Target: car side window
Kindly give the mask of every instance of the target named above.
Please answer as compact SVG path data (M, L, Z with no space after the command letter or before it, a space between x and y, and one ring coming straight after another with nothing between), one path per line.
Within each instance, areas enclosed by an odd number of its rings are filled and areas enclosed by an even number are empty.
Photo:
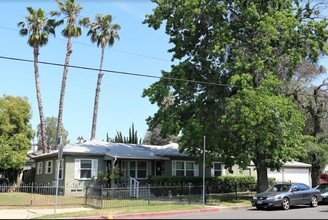
M293 184L292 187L293 192L294 191L298 191L299 190L299 186L297 184Z
M280 191L287 192L288 190L288 186L287 185L283 185L282 188L282 190Z
M309 187L307 185L303 184L297 184L299 185L299 189L302 190L309 190Z

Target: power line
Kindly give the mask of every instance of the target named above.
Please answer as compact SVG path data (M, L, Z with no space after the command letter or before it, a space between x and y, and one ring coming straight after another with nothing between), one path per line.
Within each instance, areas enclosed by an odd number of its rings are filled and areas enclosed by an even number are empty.
M129 72L121 71L109 70L103 69L101 70L102 72L111 73L125 75L133 76L150 78L163 79L169 80L186 82L203 84L219 86L230 87L240 87L238 86L225 84L210 82L205 82L196 80L192 80L176 78L172 77L158 76L143 74ZM4 59L18 61L34 63L34 60L25 59L12 57L4 56L0 56L0 59ZM98 68L87 67L74 65L70 65L67 67L73 68L87 70L94 71L98 71L99 73L100 69ZM54 63L52 62L38 61L38 63L47 65L58 66L64 67L66 65L62 64Z
M111 73L125 75L140 77L152 78L159 79L164 79L174 81L178 81L185 82L202 84L206 85L210 85L226 87L235 88L247 89L260 90L264 90L260 88L258 88L248 87L235 85L219 83L211 82L206 82L197 80L193 80L183 79L172 77L158 76L143 74L129 72L123 71L119 71L102 69L101 71L107 73ZM12 57L4 56L0 56L0 59L5 59L9 60L25 62L34 63L34 60L25 59ZM70 65L67 67L86 70L93 71L100 71L100 69L98 68L87 67L74 65ZM64 67L66 65L51 62L39 61L38 62L38 63L48 65ZM317 97L321 97L326 98L326 96L322 95L313 95L306 93L297 93L300 95ZM288 95L292 95L287 93L286 93Z

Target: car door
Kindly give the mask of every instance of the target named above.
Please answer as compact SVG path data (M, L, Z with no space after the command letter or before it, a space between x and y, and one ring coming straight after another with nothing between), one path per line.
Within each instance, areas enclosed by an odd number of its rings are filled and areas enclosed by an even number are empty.
M303 193L300 189L298 185L299 184L292 184L290 197L290 201L291 205L294 205L303 204Z
M306 204L310 203L311 194L310 189L310 187L304 184L300 183L301 184L298 184L300 191L302 192L303 198L302 204Z

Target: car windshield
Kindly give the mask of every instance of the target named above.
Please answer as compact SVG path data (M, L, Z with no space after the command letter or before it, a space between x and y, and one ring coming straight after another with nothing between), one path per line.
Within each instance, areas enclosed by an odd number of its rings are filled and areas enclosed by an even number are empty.
M275 185L271 187L266 191L270 192L285 192L289 191L289 190L291 186L290 184L279 184Z
M321 184L316 187L314 188L319 189L328 189L328 184Z

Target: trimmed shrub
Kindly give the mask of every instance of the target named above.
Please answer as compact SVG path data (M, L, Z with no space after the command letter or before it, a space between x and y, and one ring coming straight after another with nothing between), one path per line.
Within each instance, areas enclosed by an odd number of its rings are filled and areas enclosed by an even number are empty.
M181 194L178 192L184 191L183 189L190 185L191 186L199 186L198 190L193 190L194 193L200 194L202 190L201 186L203 185L203 177L196 177L174 176L149 176L148 179L148 183L155 188L151 188L152 193L157 196L165 196L169 194L175 195L176 194ZM218 177L206 177L205 181L206 189L207 193L228 193L233 192L252 191L256 191L256 181L255 177L251 176L222 176ZM158 186L162 186L162 188L158 188Z

